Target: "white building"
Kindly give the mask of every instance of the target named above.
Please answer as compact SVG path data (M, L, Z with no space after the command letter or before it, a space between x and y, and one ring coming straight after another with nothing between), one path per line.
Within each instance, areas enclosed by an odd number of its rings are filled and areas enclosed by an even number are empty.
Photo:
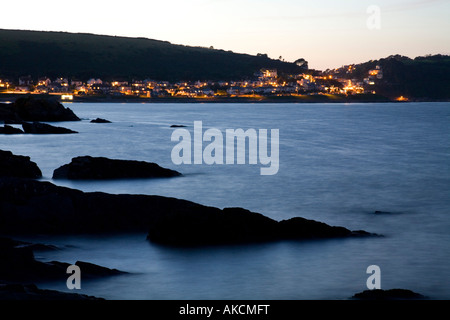
M92 78L87 81L87 85L91 86L95 84L103 84L103 81L100 79L96 79Z

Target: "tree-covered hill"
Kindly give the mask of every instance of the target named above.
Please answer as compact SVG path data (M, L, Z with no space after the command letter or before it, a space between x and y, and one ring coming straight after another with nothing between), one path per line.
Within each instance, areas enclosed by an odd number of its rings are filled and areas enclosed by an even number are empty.
M446 55L432 55L417 57L413 59L399 55L393 55L379 60L373 60L360 64L353 65L352 71L348 72L348 66L338 69L336 76L344 78L361 80L367 77L369 72L379 66L383 75L381 79L374 79L375 84L372 88L379 94L389 97L393 97L404 96L419 99L441 99L446 100L450 99L450 56Z
M0 29L0 77L7 77L14 78L30 75L34 78L44 76L52 78L59 77L77 78L83 80L93 77L98 77L110 80L114 78L137 79L150 79L171 81L186 80L229 80L250 77L261 68L273 68L281 72L294 73L303 71L302 67L294 63L289 63L271 59L261 54L255 56L210 48L175 45L168 42L141 38L133 38L62 32L53 32L6 30Z

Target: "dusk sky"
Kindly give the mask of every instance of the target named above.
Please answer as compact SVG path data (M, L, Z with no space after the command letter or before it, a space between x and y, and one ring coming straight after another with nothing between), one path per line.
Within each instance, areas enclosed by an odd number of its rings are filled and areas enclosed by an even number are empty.
M12 1L2 2L0 28L11 29L80 32L120 36L141 37L169 41L175 44L203 46L249 54L266 53L272 58L282 57L289 62L304 57L309 63L310 68L321 69L334 68L347 64L382 58L396 53L412 57L429 54L450 54L450 0L346 0L342 1L330 0L309 1L293 0L180 0L158 1L147 0L119 1L80 0L76 1L42 0L37 1ZM376 28L368 28L367 20L380 22ZM379 7L379 16L366 10Z

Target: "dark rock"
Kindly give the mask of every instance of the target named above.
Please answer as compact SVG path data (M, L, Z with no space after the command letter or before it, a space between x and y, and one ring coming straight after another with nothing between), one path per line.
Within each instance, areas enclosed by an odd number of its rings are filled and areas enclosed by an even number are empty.
M99 118L97 118L90 121L92 123L111 123L111 121L105 119Z
M26 242L16 240L9 238L4 237L0 237L0 252L3 250L20 246L26 243Z
M67 275L65 273L66 269L61 268L50 263L45 263L35 260L33 252L30 248L16 246L13 240L2 238L0 240L0 280L11 282L32 281L46 279L55 279L62 278Z
M20 129L7 125L2 126L4 127L0 127L0 134L23 134L24 132Z
M23 123L22 126L25 133L36 134L68 134L79 133L69 129L61 127L57 127L47 124L38 122L35 122L31 123Z
M31 161L29 157L26 156L14 155L10 151L6 151L0 150L0 177L8 177L31 178L33 179L42 177L42 173L37 164Z
M12 109L15 116L19 119L26 121L42 121L46 122L67 121L80 121L80 119L75 115L71 109L65 107L55 99L38 99L31 97L26 97L22 98L18 98L12 105Z
M343 227L330 226L324 223L299 217L295 217L288 220L284 220L279 222L279 233L284 237L288 239L309 238L327 238L348 237L354 234L349 230Z
M205 206L184 200L159 196L139 195L116 195L97 192L88 193L54 185L50 183L23 179L5 178L0 180L0 232L4 234L50 234L120 232L148 232L148 240L158 243L181 246L188 245L233 244L292 239L343 237L352 237L356 233L341 227L333 227L319 222L298 218L278 222L262 215L240 208L230 208L222 209ZM359 232L361 236L373 234Z
M373 213L377 215L384 214L391 214L391 212L385 211L378 211L378 210Z
M405 289L391 289L387 290L379 289L372 290L366 290L362 292L355 294L351 299L366 300L421 300L426 299L426 297L418 293Z
M169 127L174 128L181 128L186 127L188 126L182 125L172 125Z
M48 182L11 178L2 178L0 182L0 234L60 234L118 232L147 232L150 224L160 215L172 212L194 212L205 207L188 201L157 196L133 195L116 195L97 192L85 193L81 191L58 186Z
M325 223L298 217L278 222L262 215L240 208L226 208L222 210L214 210L198 211L186 213L172 212L159 218L150 226L148 239L154 242L168 245L185 246L245 243L284 240L319 239L375 235L364 231L352 231L342 227L330 226Z
M102 298L75 293L70 293L62 292L54 290L40 289L34 284L0 284L0 300L105 300Z
M383 235L372 233L370 233L364 230L353 230L350 236L357 237L375 236L379 237L383 237Z
M181 176L179 172L169 169L163 168L156 164L142 161L108 159L109 158L84 156L82 157L77 157L72 159L71 163L62 166L54 171L53 175L53 179L71 179L75 180L88 179L112 179L135 178L151 178L170 177Z
M277 238L277 222L260 214L239 208L225 208L223 211L217 208L203 207L196 210L188 211L174 211L161 216L149 226L148 239L153 242L167 245L186 246L228 244L232 244L258 242L276 240Z
M21 122L21 120L15 113L13 109L13 104L0 103L0 121L3 121L4 123L15 124L19 122Z
M9 125L14 124L18 124L20 125L24 123L26 121L20 120L3 120L4 124Z
M47 262L43 262L35 260L31 245L25 246L20 242L7 238L0 238L0 280L10 282L21 282L65 279L69 276L66 272L70 264L56 261ZM96 265L91 263L83 262L75 262L80 268L83 278L94 278L124 274L125 272Z

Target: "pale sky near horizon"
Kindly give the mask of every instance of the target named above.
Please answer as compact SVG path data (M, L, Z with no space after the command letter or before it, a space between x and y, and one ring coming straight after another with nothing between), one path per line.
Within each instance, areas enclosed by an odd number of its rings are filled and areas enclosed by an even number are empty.
M160 1L146 0L120 1L82 0L72 1L50 0L31 1L3 1L0 5L0 29L82 32L98 34L148 38L168 41L175 44L210 47L248 54L267 53L272 59L281 56L288 62L301 58L308 60L310 68L325 69L382 58L395 53L413 57L429 54L450 54L450 0L319 0L315 1L297 0L177 0ZM370 29L367 24L367 20L379 22L380 28ZM367 12L370 5L379 8L379 21L373 11Z

